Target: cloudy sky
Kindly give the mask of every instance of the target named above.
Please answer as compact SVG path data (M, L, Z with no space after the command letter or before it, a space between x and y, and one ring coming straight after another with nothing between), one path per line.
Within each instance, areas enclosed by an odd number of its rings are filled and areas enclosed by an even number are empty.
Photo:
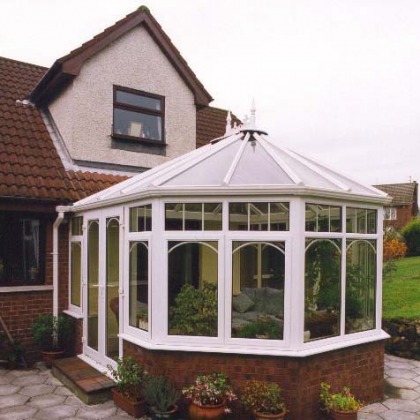
M240 117L249 114L252 98L256 101L258 126L264 129L282 145L316 159L363 182L371 184L420 181L420 0L143 0L207 89L215 99L214 106L230 109ZM49 67L54 61L140 6L142 1L127 0L0 0L0 55Z

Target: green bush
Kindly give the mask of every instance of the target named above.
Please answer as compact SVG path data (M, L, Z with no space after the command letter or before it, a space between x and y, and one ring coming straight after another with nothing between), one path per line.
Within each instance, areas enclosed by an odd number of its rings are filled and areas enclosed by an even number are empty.
M405 226L401 232L408 248L408 256L420 256L420 219L418 218L414 219Z
M177 330L178 334L197 336L217 336L217 322L218 318L217 301L217 285L206 282L202 283L201 288L197 289L190 284L184 284L175 299L175 304L170 309L171 316L170 323L170 328Z

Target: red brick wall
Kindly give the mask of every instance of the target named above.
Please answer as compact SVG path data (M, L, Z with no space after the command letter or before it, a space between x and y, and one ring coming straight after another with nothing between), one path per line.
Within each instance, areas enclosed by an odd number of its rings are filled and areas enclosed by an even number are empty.
M288 418L295 420L311 420L319 418L319 388L322 381L330 383L333 389L340 388L345 385L350 386L358 398L370 403L381 400L383 396L384 352L384 341L370 343L329 352L304 358L299 358L210 353L166 351L151 351L124 341L124 355L130 355L143 364L151 374L163 374L169 377L180 387L190 384L197 374L219 371L227 374L231 380L235 389L240 389L246 379L256 379L276 382L282 387L285 400L289 413ZM244 414L239 412L236 418L245 419Z
M400 206L398 207L397 208L397 219L395 220L384 220L384 227L393 227L398 230L402 229L405 225L413 219L413 207L411 206Z

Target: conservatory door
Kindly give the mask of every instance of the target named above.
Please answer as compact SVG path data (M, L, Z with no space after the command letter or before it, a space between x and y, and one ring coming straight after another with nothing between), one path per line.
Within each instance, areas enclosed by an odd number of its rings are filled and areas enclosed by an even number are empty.
M86 248L87 252L86 261L86 272L84 286L85 307L83 351L86 356L105 366L119 356L120 345L118 336L119 330L119 289L120 267L119 261L120 255L120 214L115 213L103 214L99 217L89 219L87 223Z

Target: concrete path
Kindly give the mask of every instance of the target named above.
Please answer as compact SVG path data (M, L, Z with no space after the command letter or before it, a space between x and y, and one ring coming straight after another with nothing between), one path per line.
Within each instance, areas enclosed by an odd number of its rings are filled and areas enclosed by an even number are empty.
M84 419L88 420L99 419L115 420L132 419L127 414L116 407L112 401L93 406L86 405L76 397L60 382L51 375L50 370L46 369L40 365L36 369L8 371L0 369L0 420L25 420ZM358 417L361 420L420 420L420 362L387 355L385 361L385 378L387 382L384 401L364 407Z

